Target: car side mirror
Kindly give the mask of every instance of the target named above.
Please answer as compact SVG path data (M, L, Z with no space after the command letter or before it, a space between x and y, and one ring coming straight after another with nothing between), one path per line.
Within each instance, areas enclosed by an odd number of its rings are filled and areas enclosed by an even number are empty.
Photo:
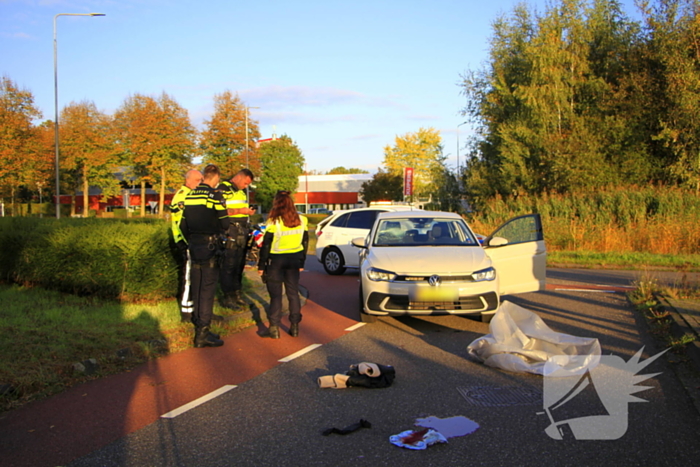
M356 247L361 248L367 248L366 244L365 237L358 237L351 240L351 244Z
M504 238L500 237L492 237L488 242L488 246L491 247L499 247L504 246L508 244L508 240Z

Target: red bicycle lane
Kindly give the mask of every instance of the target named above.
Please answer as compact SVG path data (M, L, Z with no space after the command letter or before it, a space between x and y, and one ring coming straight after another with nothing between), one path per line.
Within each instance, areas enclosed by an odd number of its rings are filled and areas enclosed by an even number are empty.
M243 383L282 363L282 359L329 342L343 335L357 322L307 299L303 309L303 317L298 338L292 338L284 331L280 340L265 339L258 336L256 326L224 338L226 344L220 348L191 349L150 361L128 372L109 376L75 386L62 393L6 413L0 416L0 463L4 466L52 466L65 464L157 421L159 417L222 388ZM283 327L289 326L285 318Z

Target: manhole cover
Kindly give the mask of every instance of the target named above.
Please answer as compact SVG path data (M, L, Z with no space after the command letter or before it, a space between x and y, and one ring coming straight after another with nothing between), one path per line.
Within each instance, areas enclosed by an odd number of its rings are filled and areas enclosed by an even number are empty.
M542 392L534 388L524 387L505 387L477 386L475 387L458 387L457 389L460 393L470 404L478 406L504 406L523 405L542 404Z

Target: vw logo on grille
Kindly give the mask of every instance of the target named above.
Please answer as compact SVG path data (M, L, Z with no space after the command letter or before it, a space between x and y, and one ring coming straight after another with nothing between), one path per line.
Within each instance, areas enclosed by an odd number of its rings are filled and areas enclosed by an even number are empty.
M441 281L440 277L437 275L433 275L429 277L428 282L431 286L435 286L440 285Z

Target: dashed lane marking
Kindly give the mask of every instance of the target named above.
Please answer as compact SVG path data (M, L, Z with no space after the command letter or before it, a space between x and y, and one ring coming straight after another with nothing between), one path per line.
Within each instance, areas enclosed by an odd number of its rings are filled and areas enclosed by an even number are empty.
M359 322L345 329L345 331L353 331L365 325L366 323Z
M569 288L554 288L555 291L571 291L580 292L601 293L618 293L618 291L614 290L609 290L591 289Z
M214 391L195 400L184 405L165 414L161 415L161 418L168 418L172 419L178 416L221 395L238 386L235 385L226 385Z
M315 349L321 346L323 344L313 344L292 354L277 361L282 362L289 362Z

